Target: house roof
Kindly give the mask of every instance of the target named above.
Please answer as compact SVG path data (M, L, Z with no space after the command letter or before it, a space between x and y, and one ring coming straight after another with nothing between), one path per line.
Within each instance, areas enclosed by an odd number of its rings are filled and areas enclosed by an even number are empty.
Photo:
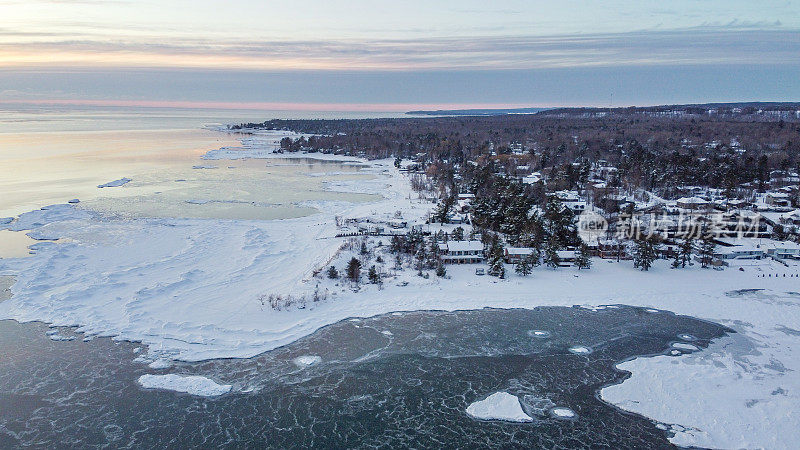
M483 250L484 246L482 242L478 241L448 241L444 246L449 252L458 251L472 251Z
M524 247L506 247L505 250L508 255L523 256L527 256L533 253L535 249Z

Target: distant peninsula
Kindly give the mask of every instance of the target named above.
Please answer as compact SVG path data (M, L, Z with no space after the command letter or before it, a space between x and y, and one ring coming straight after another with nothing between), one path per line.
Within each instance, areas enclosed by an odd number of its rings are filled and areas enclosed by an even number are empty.
M514 114L533 114L550 109L548 108L514 108L510 109L474 109L452 110L419 110L406 112L407 115L445 116L492 116Z

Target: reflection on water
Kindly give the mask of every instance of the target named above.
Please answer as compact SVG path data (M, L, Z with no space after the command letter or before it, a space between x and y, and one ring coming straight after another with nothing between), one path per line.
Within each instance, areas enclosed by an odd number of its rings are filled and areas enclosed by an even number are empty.
M356 167L336 163L308 162L279 165L270 160L204 161L200 157L208 150L238 145L237 135L198 129L194 130L157 130L35 133L0 133L0 193L0 217L13 216L50 204L79 199L82 207L137 217L170 217L248 219L274 219L300 217L316 212L311 206L297 203L320 201L364 202L377 200L377 196L325 192L322 183L326 180L358 176ZM99 189L97 186L124 177L134 180L124 186ZM323 177L311 177L318 172L331 174Z
M411 447L578 448L582 447L655 448L669 447L665 432L646 419L617 410L600 401L595 394L604 385L621 382L627 375L614 369L615 363L635 356L670 352L670 345L682 334L690 334L699 349L730 331L718 325L666 312L649 312L641 308L621 307L593 311L577 308L545 307L532 310L491 310L399 313L340 322L287 346L248 360L216 360L156 370L132 361L138 345L115 342L108 339L57 341L47 340L43 324L0 323L0 445L152 447L228 446L349 448L354 447ZM140 388L135 380L144 373L198 374L234 386L233 392L213 399ZM499 390L518 396L526 413L536 420L524 424L474 420L464 413L469 404ZM555 406L576 412L574 421L556 418ZM577 346L593 349L590 354L574 355L567 349ZM61 335L70 337L70 330L60 330Z
M233 219L279 219L301 217L318 212L309 202L326 201L361 202L374 201L381 197L373 195L329 192L324 190L323 183L332 179L338 180L362 178L370 175L359 175L358 167L332 162L308 160L303 161L263 160L237 160L233 161L206 161L201 164L179 166L144 174L122 187L107 189L114 194L81 203L81 207L103 212L118 213L136 217L177 217Z
M199 130L159 130L84 132L26 133L0 133L0 192L5 193L0 198L0 217L17 215L49 204L62 203L74 198L88 200L117 194L97 189L97 185L124 177L135 178L162 171L168 171L194 164L205 151L238 143L233 137L222 133Z
M0 230L0 258L15 258L28 256L30 251L28 247L29 246L36 243L37 241L29 237L23 232L17 232L5 230Z

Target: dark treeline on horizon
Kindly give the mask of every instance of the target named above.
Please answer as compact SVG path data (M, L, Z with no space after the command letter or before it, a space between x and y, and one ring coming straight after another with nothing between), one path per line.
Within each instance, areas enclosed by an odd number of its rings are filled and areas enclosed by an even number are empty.
M469 161L489 161L513 176L515 166L527 165L546 174L549 180L565 179L562 188L573 188L580 180L575 166L603 161L620 169L620 185L627 187L661 190L674 186L689 184L733 190L745 183L763 184L774 170L800 170L800 103L743 103L739 104L690 105L608 109L594 108L572 108L548 110L535 114L517 114L482 116L317 120L276 120L232 126L232 130L264 129L289 130L307 135L296 139L286 138L281 144L282 150L331 152L375 158L414 158L430 171L445 170Z

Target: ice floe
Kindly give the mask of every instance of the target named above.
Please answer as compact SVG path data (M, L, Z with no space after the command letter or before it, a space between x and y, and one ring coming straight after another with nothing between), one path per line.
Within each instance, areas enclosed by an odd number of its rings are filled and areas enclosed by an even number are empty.
M474 402L467 407L466 411L468 415L475 418L485 420L499 420L513 422L532 422L533 418L526 414L523 410L518 398L506 392L496 392L483 400Z
M232 385L225 385L219 384L208 378L202 376L192 375L180 375L174 374L158 375L146 374L139 377L138 382L143 388L168 390L185 393L193 395L209 397L222 395L231 391Z
M696 346L691 344L679 342L675 342L671 344L671 346L676 349L690 351L696 351L700 349Z
M294 359L293 362L296 366L301 367L307 367L321 362L321 357L316 355L303 355Z
M551 336L551 334L549 331L541 330L529 330L528 333L529 336L542 339L547 338Z
M573 346L568 349L570 353L584 355L592 353L593 350L591 348L583 346Z
M560 419L573 419L577 417L577 414L572 410L568 408L564 407L555 407L550 410L550 414L554 417Z

